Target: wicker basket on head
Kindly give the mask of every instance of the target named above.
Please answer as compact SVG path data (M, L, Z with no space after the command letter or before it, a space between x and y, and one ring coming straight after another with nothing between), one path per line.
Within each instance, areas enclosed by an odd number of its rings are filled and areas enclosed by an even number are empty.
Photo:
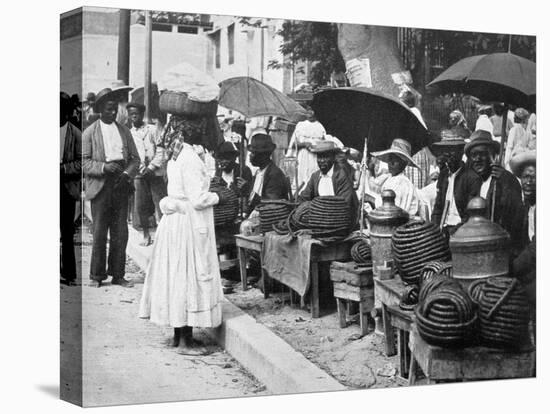
M183 116L215 116L217 112L218 106L217 100L213 100L208 102L201 102L190 99L187 93L178 91L165 91L160 95L159 102L159 107L162 112Z

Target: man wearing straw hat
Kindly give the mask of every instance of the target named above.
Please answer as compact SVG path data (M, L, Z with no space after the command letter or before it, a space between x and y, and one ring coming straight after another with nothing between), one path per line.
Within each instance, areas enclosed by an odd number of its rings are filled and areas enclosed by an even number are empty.
M100 114L100 119L96 121L83 132L82 163L86 187L86 198L91 201L91 206L93 225L93 243L90 270L91 286L99 287L109 274L113 277L112 284L131 287L132 283L124 279L128 234L127 219L129 195L133 189L132 182L139 168L140 160L132 135L127 127L116 122L119 100L123 99L123 93L106 88L97 93L95 111ZM110 237L108 260L106 256L107 233Z
M411 144L402 138L397 138L392 141L391 147L387 150L372 153L372 156L388 164L388 168L390 176L386 178L381 188L381 192L385 190L392 190L396 193L395 203L397 206L408 212L410 216L419 215L421 208L421 202L416 188L404 173L405 168L409 165L416 168L420 168L413 160L411 156ZM378 195L375 200L376 207L381 204L381 199Z
M442 139L432 145L432 151L437 158L437 161L440 172L437 182L437 193L433 211L431 221L447 231L450 236L465 219L466 207L468 200L476 196L476 194L468 194L464 189L474 187L467 184L476 178L475 174L472 174L471 170L467 169L462 159L464 152L465 140L452 130L444 130L442 133Z
M358 198L353 188L353 184L349 175L339 166L335 164L336 160L336 155L340 150L333 141L320 141L311 145L309 151L316 154L319 169L312 174L303 190L299 193L297 201L300 203L306 201L310 201L319 196L339 196L345 199L350 209L353 224L356 220L358 205Z
M495 158L500 149L500 144L492 138L491 133L484 130L479 130L474 132L465 146L464 151L468 159L467 164L469 169L475 173L474 180L470 183L470 187L463 190L468 194L463 194L464 198L472 194L488 199L488 209L487 216L500 225L509 232L512 240L512 255L518 254L521 249L521 241L522 223L518 218L523 210L522 201L521 187L516 177L495 162ZM493 207L493 197L495 197L495 202Z

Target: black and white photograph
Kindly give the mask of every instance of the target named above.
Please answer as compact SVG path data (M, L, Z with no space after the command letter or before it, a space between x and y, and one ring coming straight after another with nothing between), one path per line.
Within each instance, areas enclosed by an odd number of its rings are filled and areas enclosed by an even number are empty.
M59 219L55 235L59 275L58 334L59 386L40 386L66 406L95 407L184 402L211 400L256 400L254 407L276 404L282 396L309 394L308 405L296 405L296 412L316 403L316 397L340 398L340 408L367 410L371 394L380 400L374 410L397 411L393 401L433 389L447 393L437 401L461 401L472 391L493 383L489 399L512 398L512 394L497 390L515 383L537 384L541 377L541 337L537 338L537 314L541 318L541 256L545 249L535 245L545 211L537 208L537 158L545 156L537 144L537 118L541 118L542 55L540 25L469 25L450 16L462 3L420 5L414 13L435 11L433 24L391 15L412 13L416 6L376 5L387 10L386 18L369 17L367 5L319 3L305 7L347 8L347 17L326 12L321 18L286 7L228 13L226 7L208 9L197 2L142 2L58 8L47 16L58 29L59 105L59 143L58 197L49 197ZM520 4L494 2L493 19L518 13ZM58 153L52 137L46 164ZM520 9L524 20L541 10ZM414 410L425 411L417 394ZM41 182L38 170L34 170L34 184ZM341 405L352 394L353 404Z

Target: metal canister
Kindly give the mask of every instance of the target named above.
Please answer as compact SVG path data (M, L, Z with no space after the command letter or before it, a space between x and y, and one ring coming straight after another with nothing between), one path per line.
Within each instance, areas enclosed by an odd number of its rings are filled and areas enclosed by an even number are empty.
M395 205L395 192L391 190L384 190L381 195L383 204L368 214L368 219L370 227L370 237L373 265L373 272L375 277L379 277L378 266L384 266L386 263L391 264L393 275L394 270L391 241L392 235L396 228L404 224L408 221L409 217L408 213Z
M479 279L494 276L507 276L509 271L510 247L511 243L510 234L499 225L486 218L487 201L480 197L475 197L468 203L467 208L469 220L450 237L450 246L453 264L453 277L467 284Z

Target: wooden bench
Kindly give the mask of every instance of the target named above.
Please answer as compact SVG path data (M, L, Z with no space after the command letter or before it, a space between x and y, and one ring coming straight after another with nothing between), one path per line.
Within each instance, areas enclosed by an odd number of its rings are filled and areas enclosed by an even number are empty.
M443 348L431 345L424 341L418 332L415 324L413 324L410 336L409 345L412 353L409 372L409 385L414 385L416 381L417 366L421 369L426 377L428 384L440 381L460 381L534 377L535 354L533 345L519 351L510 351L482 346L469 347L460 349Z
M237 249L240 271L241 281L243 290L247 290L246 254L246 250L255 251L260 253L260 263L261 275L264 286L264 298L268 297L267 289L265 287L266 283L265 276L262 266L261 259L261 254L264 237L263 235L246 236L244 235L238 234L234 236Z
M334 297L336 298L339 321L340 328L344 328L347 326L346 311L346 303L350 301L359 303L359 317L362 337L368 333L368 316L374 305L374 291L372 267L367 267L361 266L354 262L339 262L335 261L331 263L330 272L330 277L333 284Z
M386 356L392 356L398 353L400 362L399 369L399 374L404 378L408 378L408 371L411 354L408 346L409 340L409 336L414 318L414 312L402 310L398 305L406 287L397 275L394 279L382 280L374 277L375 291L375 298L380 301L382 310L382 317L385 342L385 350ZM395 340L395 329L397 329L397 350Z

